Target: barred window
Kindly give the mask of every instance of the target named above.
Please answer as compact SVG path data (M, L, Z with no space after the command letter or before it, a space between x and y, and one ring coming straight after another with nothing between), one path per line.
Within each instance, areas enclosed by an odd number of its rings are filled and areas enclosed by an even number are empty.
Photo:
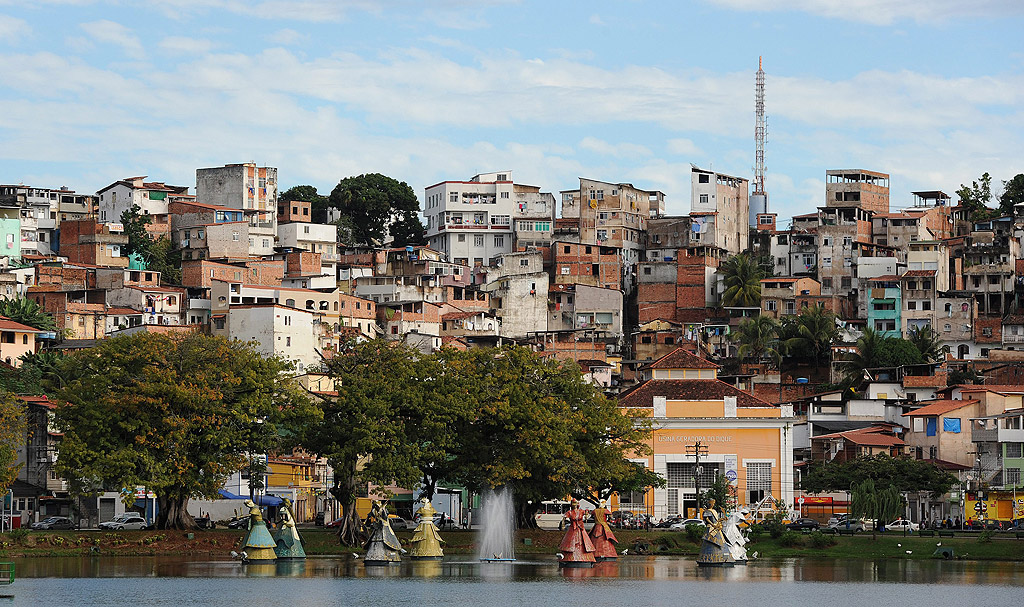
M1005 457L1010 458L1017 458L1024 457L1024 444L1020 443L1011 442L1005 444Z
M669 488L695 488L694 475L695 477L695 464L691 463L669 463L667 466L667 480ZM716 463L702 463L702 472L700 475L700 487L706 488L713 484L717 476L724 473L722 469L724 464Z
M771 491L772 485L772 466L770 462L756 462L747 464L746 469L746 481L749 500L748 503L754 503L761 500Z
M1004 476L1004 486L1016 486L1020 484L1021 468L1006 468Z

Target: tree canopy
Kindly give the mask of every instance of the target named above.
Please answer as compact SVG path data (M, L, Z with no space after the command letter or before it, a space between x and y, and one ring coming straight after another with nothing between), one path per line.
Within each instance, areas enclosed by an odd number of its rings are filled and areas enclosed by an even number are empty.
M773 364L778 365L781 358L779 337L780 323L769 316L762 315L755 318L746 319L739 325L738 330L730 335L740 344L738 354L741 359L747 359L756 363L767 357Z
M26 405L12 393L4 391L0 393L0 496L6 494L7 489L16 478L21 466L18 462L17 450L26 444Z
M161 273L161 279L162 283L181 284L181 262L180 251L176 250L170 240L163 236L154 239L145 227L152 222L151 216L142 214L139 205L133 205L130 209L126 209L122 214L120 219L129 241L123 251L126 257L133 254L140 256L145 263L147 268Z
M724 274L724 285L726 289L721 300L724 306L730 306L749 307L760 306L761 296L761 286L760 282L764 276L764 271L758 262L745 253L732 256L722 263L721 270Z
M817 369L821 362L827 362L831 352L831 347L839 339L839 330L836 324L835 315L819 304L815 306L803 309L796 319L782 324L781 333L787 353L798 358L809 358Z
M992 210L988 206L991 202L993 197L991 187L992 177L986 172L969 186L962 184L956 193L960 200L960 204L964 206L968 212L971 219L975 221L987 218L992 215Z
M999 199L999 207L1001 215L1015 215L1014 205L1024 203L1024 174L1017 174L1011 180L1002 182L1004 190Z
M419 203L413 189L407 184L378 173L373 173L342 179L330 194L330 205L339 209L342 215L351 219L352 235L357 242L351 244L370 244L374 241L383 243L389 234L395 247L422 244L424 228L419 218Z
M292 187L280 194L279 199L283 201L301 201L311 203L311 222L325 224L328 222L327 211L329 204L329 197L320 194L315 186L309 185L298 185Z
M156 523L159 528L189 528L195 525L186 509L190 497L215 497L228 476L247 464L247 453L271 451L282 443L281 432L315 415L304 393L282 374L291 366L282 360L264 357L249 344L195 333L184 337L147 333L104 339L93 348L65 356L60 371L67 383L57 393L56 424L65 432L55 470L69 481L73 493L80 494L145 486L156 493L160 511Z
M932 496L937 497L949 491L959 481L953 475L930 462L906 457L892 457L882 454L862 457L840 463L831 463L812 462L802 478L801 488L807 492L814 493L837 491L851 491L853 486L869 479L883 486L893 485L899 491L905 492L914 491L929 492Z
M616 491L630 491L661 484L661 478L624 458L626 453L647 454L648 428L620 412L616 404L584 381L576 363L545 360L523 347L478 348L463 352L447 349L425 356L400 344L380 340L351 345L327 363L327 372L337 387L337 393L322 396L323 421L309 429L302 443L309 450L327 457L335 471L332 492L345 508L339 535L349 545L357 540L357 522L351 518L357 488L367 484L413 486L418 483L429 496L440 482L458 484L475 491L500 487L512 487L521 523L526 524L541 501L572 495L597 501Z
M44 331L56 331L56 326L53 316L46 312L35 301L22 296L15 298L0 299L0 315L16 322Z

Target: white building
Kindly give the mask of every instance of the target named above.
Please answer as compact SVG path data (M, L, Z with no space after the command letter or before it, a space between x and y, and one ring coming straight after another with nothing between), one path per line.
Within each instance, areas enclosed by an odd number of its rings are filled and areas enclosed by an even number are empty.
M244 210L257 211L250 216L249 243L250 254L255 256L266 255L273 253L277 231L277 223L276 219L278 196L277 169L270 167L259 167L254 163L226 165L222 167L196 169L196 198L197 202Z
M426 188L424 214L427 221L426 233L429 247L445 254L449 260L462 265L489 266L493 258L513 250L512 216L520 210L510 170L476 175L468 181L446 181Z
M227 312L225 325L223 329L214 328L212 333L247 342L251 341L255 343L258 351L266 355L278 356L295 363L297 371L301 373L320 364L321 360L316 350L317 340L314 333L313 320L314 312L274 303L268 304L250 304L232 305Z
M98 191L99 201L99 218L101 222L119 223L124 212L137 205L141 214L150 216L151 222L146 229L155 236L170 235L170 224L168 214L169 201L177 197L184 197L190 199L187 186L170 186L160 182L145 182L146 176L126 178L113 183Z

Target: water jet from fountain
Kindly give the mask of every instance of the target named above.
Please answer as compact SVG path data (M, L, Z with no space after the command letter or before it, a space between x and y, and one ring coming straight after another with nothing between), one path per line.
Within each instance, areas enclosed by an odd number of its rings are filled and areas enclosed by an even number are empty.
M512 491L508 487L495 491L486 491L482 497L482 527L479 539L479 559L484 562L511 562L515 560L514 555L513 535L515 530L515 524Z

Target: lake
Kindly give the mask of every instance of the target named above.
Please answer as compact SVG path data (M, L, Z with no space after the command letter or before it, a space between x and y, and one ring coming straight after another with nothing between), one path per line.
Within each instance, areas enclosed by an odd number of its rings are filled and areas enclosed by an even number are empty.
M798 559L753 562L746 566L704 570L685 557L628 557L590 569L559 569L554 559L532 559L512 564L483 564L466 557L450 557L442 562L407 562L389 568L365 567L356 559L310 558L305 562L270 565L243 565L232 561L174 557L89 557L16 559L18 580L0 592L15 596L0 603L27 606L90 605L123 607L254 606L322 607L327 605L431 607L437 605L560 607L691 604L764 605L819 607L837 605L949 605L959 602L990 605L1015 604L1024 585L1024 564L999 562L883 560L878 562Z

